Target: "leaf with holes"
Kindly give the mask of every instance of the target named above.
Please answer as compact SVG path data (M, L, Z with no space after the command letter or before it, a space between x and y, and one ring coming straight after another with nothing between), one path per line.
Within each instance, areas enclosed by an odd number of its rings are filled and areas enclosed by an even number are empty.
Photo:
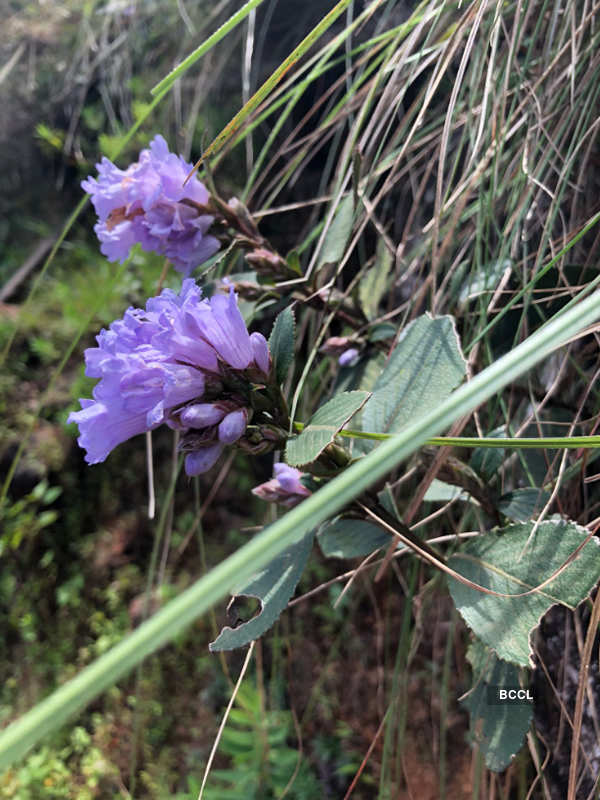
M268 564L264 569L243 586L233 591L234 597L254 597L259 599L261 606L260 612L250 620L234 628L224 627L215 641L209 645L211 651L227 650L241 647L258 638L272 626L285 608L294 591L308 561L315 532L311 531Z
M313 462L334 439L336 435L344 426L360 409L369 398L370 393L365 391L351 391L338 394L318 409L300 435L289 440L286 449L286 460L290 465L297 466Z
M517 524L472 539L448 560L448 566L475 584L501 594L518 595L540 586L567 562L580 547L575 558L546 585L532 593L514 597L500 597L472 588L453 578L448 578L450 592L457 608L467 624L477 636L503 659L524 666L532 665L531 635L548 609L558 603L573 609L588 596L600 575L600 545L595 538L588 540L589 532L576 524L557 519L542 522L534 532L532 522Z
M398 342L373 388L373 395L366 405L362 415L363 430L376 433L396 433L419 417L423 416L437 408L463 380L466 374L466 363L462 354L453 318L446 316L432 319L427 313L409 324L402 332Z

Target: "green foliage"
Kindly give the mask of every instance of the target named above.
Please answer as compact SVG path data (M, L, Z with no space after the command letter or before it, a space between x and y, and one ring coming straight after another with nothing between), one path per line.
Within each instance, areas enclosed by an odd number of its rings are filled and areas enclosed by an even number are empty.
M372 523L362 520L341 518L325 524L319 529L317 537L321 550L326 557L349 558L364 556L382 547L389 545L391 539L391 535Z
M290 465L303 465L313 462L325 449L329 444L333 443L336 435L362 407L367 401L370 393L363 391L341 392L319 408L306 425L299 436L288 440L286 448L286 459Z
M76 725L62 743L45 746L27 758L20 767L11 769L0 775L0 798L24 800L38 800L43 797L52 800L92 800L107 793L116 800L126 797L119 791L118 770L115 764L111 763L85 728Z
M499 597L468 586L451 577L447 579L454 603L473 632L502 659L523 666L532 665L531 636L543 615L552 605L559 603L573 608L586 598L596 583L600 568L600 547L595 537L585 543L589 535L586 530L572 523L561 520L550 520L541 523L534 531L532 523L517 524L472 539L448 560L448 566L475 584L498 593L523 596L517 597ZM570 561L577 550L577 557Z
M319 784L301 751L292 748L288 743L295 735L292 714L288 711L265 710L262 696L246 682L241 686L220 742L220 751L231 759L231 767L227 769L212 769L204 793L205 800L274 800L284 795L294 800L313 800L321 794Z
M311 551L314 535L312 530L278 556L248 582L232 591L233 596L256 597L260 602L260 611L256 616L234 628L225 627L214 642L209 645L211 651L227 650L243 646L258 638L272 626L286 606L296 587L308 560Z
M294 357L294 346L295 324L294 313L290 307L286 307L276 318L269 340L269 347L273 361L277 382L281 384L285 379Z
M53 505L63 490L59 486L50 487L44 479L33 490L18 500L11 502L7 499L0 507L0 557L19 549L25 539L33 539L39 534L41 530L54 523L58 517L58 511L44 507Z
M541 489L531 487L529 488L517 489L501 496L498 501L498 509L507 517L511 520L518 522L524 522L533 518L540 513L550 497L549 493Z
M505 450L501 448L491 448L478 448L474 450L470 460L470 466L483 478L488 481L492 481L497 474L503 462L505 455ZM503 425L488 434L489 437L498 438L506 438L506 430Z
M0 214L0 286L27 260L34 238L53 236L80 196L79 181L103 152L123 166L158 131L189 158L199 154L208 136L226 157L218 165L218 189L250 198L249 208L273 214L272 235L300 276L311 251L316 282L276 288L260 282L265 296L247 303L258 326L267 303L296 304L299 361L322 335L357 335L363 349L358 366L339 370L324 359L301 378L299 420L306 421L325 398L347 390L377 391L351 427L400 433L378 459L353 466L349 479L326 486L245 553L266 571L265 594L292 595L278 583L276 542L332 515L372 482L389 478L390 507L402 517L416 495L426 414L440 411L428 436L480 406L469 431L534 431L549 421L595 430L597 352L589 339L534 365L567 338L556 316L595 288L594 145L599 70L597 9L585 4L573 42L572 18L533 2L524 18L521 5L421 4L408 14L399 3L336 4L292 2L271 17L270 4L255 0L242 6L153 2L134 6L97 0L82 5L70 1L49 7L42 21L36 3L16 4L5 21L8 46L0 80L8 127L3 153L9 213ZM142 463L109 462L91 477L53 441L22 462L11 501L0 508L0 618L4 663L0 718L8 720L120 641L133 626L128 607L141 597L149 547L147 526L138 523L124 553L110 536L127 529L122 506L143 508ZM47 397L44 392L66 350L83 334L82 348L130 304L141 305L156 289L164 263L138 251L116 284L114 267L99 256L90 214L53 258L24 281L0 315L0 347L18 330L0 382L0 459L37 417L44 433L66 417L69 398L90 395L77 355ZM389 641L397 641L396 618L388 605L377 627L383 651L363 674L370 702L357 701L355 727L374 732L391 696L383 758L375 750L360 781L381 775L380 798L405 792L400 768L390 779L388 764L411 764L406 744L424 654L432 709L441 701L439 739L440 797L459 795L441 781L456 772L449 741L462 741L459 719L443 747L456 672L450 654L462 652L460 626L430 656L431 626L446 634L446 621L421 609L438 599L439 580L424 584L415 636L409 632L410 603L403 618L402 653L389 681ZM200 695L197 665L213 630L206 619L195 627L193 656L181 660L182 639L152 660L131 704L152 709L142 713L140 799L172 797L185 764L209 748L199 732L181 745L169 728L178 704ZM180 481L153 600L176 594L247 538L236 517L252 486L252 459L239 455L216 494L201 480L197 508L191 487ZM598 504L597 483L579 484L599 450L573 454L564 471L550 450L519 452L477 447L470 462L497 511L510 519L531 520L553 492L557 509L588 525ZM511 593L546 576L569 557L585 533L571 523L543 522L522 554L530 523L509 553L510 531L482 534L449 562ZM5 775L8 797L118 797L119 782L88 785L86 774L112 751L88 726L42 749ZM298 763L290 744L268 743L257 757L247 732L264 732L265 709L235 723L220 750L238 764L218 778L213 797L240 796L282 796L285 775L272 779L268 750L289 768ZM510 710L486 709L481 690L487 681L514 681L517 668L490 655L474 672L475 687L467 701L489 768L502 769L517 750L529 721ZM476 628L490 612L489 646L514 650L523 664L528 660L530 631L555 598L557 579L529 598L541 603L528 611L460 585L463 616ZM337 668L335 637L368 621L361 607L353 615L330 610L341 584L335 583L317 608L318 626L307 615L284 614L277 629L299 663L315 641L328 656L323 676ZM133 631L141 650L127 662L131 666L195 618L246 572L240 558L158 619L153 642ZM365 555L390 538L364 521L339 519L318 533L326 554ZM486 529L486 510L472 502L456 503L425 522L428 535ZM580 588L574 604L598 573L595 546L590 542L561 576ZM349 735L332 727L306 744L312 758L338 762ZM65 490L56 508L30 493L30 467ZM129 688L120 698L110 689L102 699L102 715L114 700L119 709L118 742L128 744L134 737L126 723ZM284 381L295 345L287 327L275 349L277 378ZM497 362L547 321L554 333L533 338L541 352ZM332 320L302 301L330 280ZM466 376L453 318L480 383L449 394ZM120 649L113 654L113 677L106 680L106 660L80 683L124 679ZM438 480L429 487L424 502L453 500L462 489ZM526 766L507 774L504 794L526 797ZM171 451L158 443L155 459L159 505ZM316 558L306 588L329 580L339 569ZM313 707L331 710L331 685L315 682ZM240 66L247 92L263 87L226 128L237 109ZM544 113L544 126L530 126L531 86ZM84 701L62 695L63 706L49 710L53 725L70 701L72 713ZM309 776L306 797L323 797L325 781ZM216 279L240 268L227 257L213 266ZM344 439L353 456L374 449L370 442ZM344 763L349 778L356 773L367 744L361 741L360 755ZM91 322L85 322L108 284L114 287ZM150 103L148 88L178 63ZM101 570L92 567L101 549L113 554ZM174 660L169 682L161 683L159 666ZM196 799L200 786L194 776L184 797ZM131 764L113 765L126 785ZM500 390L528 368L528 376L500 394ZM300 796L300 771L287 797ZM322 439L335 443L337 419ZM444 678L439 681L439 653L445 649ZM203 700L223 678L214 674ZM308 442L318 457L314 425ZM11 671L27 655L22 676ZM315 714L300 722L313 731ZM177 80L176 94L159 94ZM546 541L546 524L559 528ZM557 436L573 429L556 424ZM166 285L180 285L171 271ZM396 469L413 452L412 464Z
M424 314L404 329L380 376L375 383L372 396L366 404L362 414L362 427L365 431L377 433L394 433L400 431L416 419L423 416L438 406L464 378L466 373L466 364L460 348L454 321L451 317L432 318Z
M522 671L514 665L501 660L480 641L476 639L470 646L467 657L473 668L473 687L462 701L470 715L470 738L472 743L480 748L484 755L488 768L497 772L504 770L521 747L533 715L532 703L527 701L516 703L493 703L494 687L516 689L523 687Z
M317 269L329 264L337 264L342 258L351 233L354 216L354 199L351 193L343 198L336 209L331 223L321 246L317 263Z
M377 317L380 303L387 290L389 279L389 273L393 266L393 259L382 237L378 242L375 262L359 285L359 297L362 308L367 318L371 320ZM378 330L370 332L370 341L380 340L384 331L380 325ZM391 336L395 333L392 327Z

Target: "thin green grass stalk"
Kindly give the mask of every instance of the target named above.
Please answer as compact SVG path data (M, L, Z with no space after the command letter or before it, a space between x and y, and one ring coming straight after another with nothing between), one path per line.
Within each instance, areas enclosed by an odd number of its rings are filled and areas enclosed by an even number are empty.
M414 422L404 430L349 467L345 471L240 548L103 655L0 733L0 769L9 765L137 665L148 655L166 644L228 594L233 587L246 581L288 547L337 512L396 467L428 440L476 408L600 316L600 292L586 299L577 307L547 325L454 392L433 411Z
M173 472L163 500L161 514L155 528L152 550L146 578L142 616L143 621L147 619L151 608L151 601L154 581L157 573L159 550L164 534L175 490L177 479L183 465L183 456L181 456ZM135 687L133 694L137 701L135 707L134 712L129 775L129 790L132 798L135 794L138 754L141 729L142 710L139 700L143 671L143 662L139 662L136 670Z
M402 754L406 721L406 681L408 661L411 648L410 643L412 612L412 603L417 582L420 566L415 560L411 566L407 592L404 601L400 631L392 677L392 684L390 689L389 712L386 717L379 787L379 796L380 800L391 797L386 782L395 781L398 787L401 774L401 770L398 763ZM395 769L390 769L393 761ZM395 744L395 752L391 751Z
M600 435L598 436L545 437L509 437L505 438L485 437L432 437L426 441L424 445L437 446L452 446L472 448L525 449L575 449L600 448ZM383 434L344 429L337 434L342 437L380 441L385 441L393 438L398 434ZM307 426L301 423L295 422L294 426L299 432Z
M332 54L344 41L348 41L354 29L373 13L373 9L369 5L351 25L346 27L342 33L338 34L332 42L324 48L324 52L322 56L308 74L290 93L290 98L283 113L279 115L259 156L248 179L242 199L246 198L256 179L259 174L265 159L279 131L310 84L320 77L331 66L328 62ZM244 135L239 137L236 141L241 141L248 133L244 130ZM269 107L269 114L273 110Z
M159 95L168 91L178 79L182 77L192 66L216 44L238 25L256 8L264 1L262 0L249 0L246 4L236 12L197 48L189 55L158 83L151 90L151 95Z
M445 800L446 796L447 776L447 746L448 724L448 713L450 694L450 679L454 638L454 632L457 616L456 609L453 610L447 635L443 666L440 696L440 716L439 735L440 739L439 752L439 800Z
M337 39L327 45L296 70L293 76L274 90L265 109L249 120L246 127L234 138L226 152L240 144L248 134L274 114L281 107L294 98L301 85L297 83L303 74L311 70L311 81L306 83L307 78L302 80L302 84L305 90L311 82L321 77L331 69L344 62L344 56L339 56L329 62L323 57L335 49L333 45ZM355 57L366 51L368 57L372 58L399 29L394 28L362 43L353 49L351 54ZM315 71L314 64L322 61L323 65L319 71Z
M476 747L473 753L473 757L475 764L473 783L472 800L481 800L481 790L482 782L484 779L485 770L483 756L478 746ZM519 795L519 797L523 797L523 795Z
M516 293L496 315L474 338L465 349L465 353L468 354L479 340L488 334L488 333L525 294L531 291L539 280L591 229L597 224L600 219L600 212L597 212L573 238L561 249L557 255L553 258L542 268L537 273L523 288Z
M249 100L209 145L205 151L202 159L195 164L194 171L198 168L204 159L217 155L224 146L239 130L244 122L270 93L289 69L301 58L346 9L351 0L340 0L336 5L300 43L268 78ZM373 4L373 11L380 3L384 0L377 0ZM155 87L157 91L161 84Z

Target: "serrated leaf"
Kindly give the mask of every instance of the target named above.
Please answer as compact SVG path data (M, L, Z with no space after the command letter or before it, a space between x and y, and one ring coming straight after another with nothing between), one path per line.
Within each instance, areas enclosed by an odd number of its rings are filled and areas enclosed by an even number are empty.
M288 305L276 318L269 340L269 347L273 361L277 383L282 383L286 377L294 356L294 342L295 324L294 313Z
M315 532L311 531L301 539L272 561L259 573L252 578L249 583L233 592L234 596L257 597L262 605L258 615L235 628L224 627L215 641L209 645L211 651L227 650L241 647L258 638L272 626L286 606L294 591L308 561Z
M498 510L507 517L512 520L518 522L524 522L532 518L541 511L550 496L549 492L533 487L519 489L506 493L499 498L498 503Z
M384 239L380 238L377 245L375 263L366 273L359 285L359 300L366 317L370 320L378 316L378 312L380 301L388 289L387 278L393 263L392 256L385 245Z
M500 771L506 768L522 745L531 721L533 709L531 703L516 704L512 703L498 704L490 703L489 687L508 687L513 688L519 686L519 667L499 659L476 639L474 652L473 644L469 649L468 657L473 666L473 689L461 703L470 711L470 738L481 750L484 755L487 767L494 771Z
M338 394L318 409L300 435L289 440L286 447L286 460L290 465L297 466L313 462L320 454L334 439L336 435L369 398L369 392L363 391L351 391Z
M449 589L456 606L467 624L477 636L503 659L524 666L531 665L531 635L542 617L552 605L559 603L573 609L586 597L597 582L600 571L600 548L597 539L591 539L561 573L539 591L520 597L497 597L469 587L453 578L448 577ZM549 520L540 524L529 542L534 523L516 524L472 539L463 545L460 551L450 557L448 566L476 584L500 593L516 595L537 587L553 575L583 542L590 533L585 529L562 520Z
M337 519L331 523L327 523L318 531L317 536L320 548L326 557L349 558L364 556L382 547L388 546L392 537L378 526L364 520L352 519Z
M327 264L336 264L342 259L352 228L354 213L354 201L353 194L351 193L343 198L339 204L332 221L321 248L317 264L317 270Z
M381 374L373 387L373 395L366 405L362 415L363 430L376 433L386 433L397 432L418 418L434 410L466 376L466 363L461 351L453 319L449 315L433 319L427 314L418 318L404 329L399 340Z

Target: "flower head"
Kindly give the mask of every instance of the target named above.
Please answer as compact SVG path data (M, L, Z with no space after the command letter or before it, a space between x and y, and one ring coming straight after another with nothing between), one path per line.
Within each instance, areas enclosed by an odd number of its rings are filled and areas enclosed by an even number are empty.
M287 507L293 507L311 494L310 490L302 483L303 472L282 462L274 463L274 478L252 489L252 493L266 501L279 503Z
M67 421L78 423L80 432L79 445L86 449L86 460L91 464L103 461L115 446L137 434L151 430L163 423L183 431L182 442L188 474L198 474L210 468L226 444L232 444L243 436L252 412L248 398L253 382L267 381L271 366L267 341L259 334L249 334L239 311L236 296L232 288L227 298L219 294L206 301L193 280L186 279L179 294L167 289L147 302L145 309L132 308L97 336L98 346L85 351L86 375L100 379L93 391L93 400L81 399L81 411L71 413Z
M144 250L157 252L167 257L177 269L187 275L198 265L210 258L220 247L218 240L206 234L213 220L212 216L200 212L197 206L205 206L209 198L209 192L195 175L185 184L186 178L194 167L181 157L169 152L167 144L162 136L156 135L148 148L141 151L138 162L133 163L125 170L118 169L106 156L97 166L99 178L90 177L82 182L82 188L90 194L99 219L95 229L101 244L101 252L111 261L125 261L134 243L140 243Z

